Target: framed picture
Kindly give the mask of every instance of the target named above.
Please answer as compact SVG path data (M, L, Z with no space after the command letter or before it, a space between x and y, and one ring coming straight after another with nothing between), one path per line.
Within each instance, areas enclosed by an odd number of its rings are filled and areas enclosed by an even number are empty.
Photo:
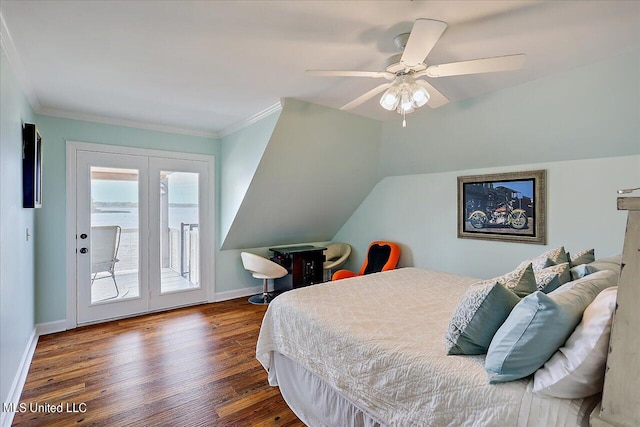
M523 243L546 244L545 202L546 170L532 171L458 177L458 237Z

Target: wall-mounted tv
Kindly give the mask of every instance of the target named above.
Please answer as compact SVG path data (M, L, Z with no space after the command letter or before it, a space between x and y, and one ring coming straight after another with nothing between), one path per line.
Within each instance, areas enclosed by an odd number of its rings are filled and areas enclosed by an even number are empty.
M23 160L23 208L40 208L42 205L42 139L40 134L37 129L35 124L24 123L23 128L23 150L22 154Z

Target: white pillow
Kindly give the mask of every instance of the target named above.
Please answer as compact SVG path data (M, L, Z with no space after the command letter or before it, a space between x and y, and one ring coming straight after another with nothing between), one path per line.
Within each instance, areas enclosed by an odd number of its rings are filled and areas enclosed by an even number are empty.
M616 303L617 291L617 286L604 289L589 306L585 309L582 320L565 343L534 375L533 392L560 398L583 398L601 392L603 384L612 319Z

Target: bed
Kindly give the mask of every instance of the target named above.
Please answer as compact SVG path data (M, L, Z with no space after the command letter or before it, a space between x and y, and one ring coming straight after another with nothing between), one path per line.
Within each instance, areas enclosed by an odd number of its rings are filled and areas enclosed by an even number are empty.
M591 418L595 425L612 425L600 418L600 408L594 412L601 399L599 394L583 399L564 399L548 397L533 393L531 377L491 386L487 380L484 355L446 356L444 338L452 312L468 287L479 279L431 270L403 268L397 270L313 286L288 292L275 299L266 312L257 344L257 358L268 372L269 384L277 386L288 405L305 424L312 426L495 426L587 426ZM636 425L637 409L633 409L619 425ZM637 249L627 254L626 245L622 263L638 260ZM611 383L608 372L605 382L605 399L607 387L621 389ZM614 324L612 336L626 331ZM630 405L635 403L637 393L629 395ZM638 246L637 225L634 243L630 246ZM622 390L631 390L631 386L623 384ZM633 275L628 281L638 281Z

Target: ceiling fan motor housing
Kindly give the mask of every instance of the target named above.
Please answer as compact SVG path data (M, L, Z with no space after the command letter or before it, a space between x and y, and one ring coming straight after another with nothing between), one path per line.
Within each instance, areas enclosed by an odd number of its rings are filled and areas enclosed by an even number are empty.
M404 33L397 35L394 39L394 43L397 47L399 50L404 51L405 48L410 35L410 33Z
M422 63L412 67L408 67L402 64L401 61L402 54L396 54L386 59L385 64L385 70L391 73L396 74L396 76L407 74L411 74L417 72L422 71L426 69L426 64Z

